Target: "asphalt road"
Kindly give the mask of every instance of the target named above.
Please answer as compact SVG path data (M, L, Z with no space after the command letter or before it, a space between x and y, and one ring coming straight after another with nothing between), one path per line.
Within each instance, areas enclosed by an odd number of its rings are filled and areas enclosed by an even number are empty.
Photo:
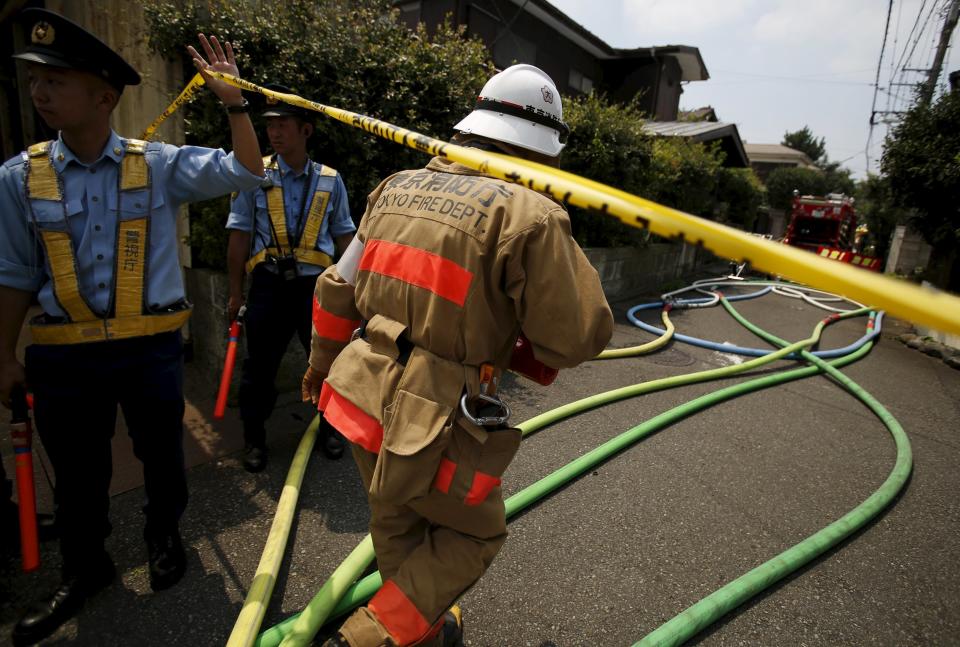
M629 645L704 596L830 523L869 496L884 480L895 462L894 444L885 428L861 403L825 377L814 377L737 398L682 420L650 436L512 520L509 539L489 572L462 600L469 646L530 646ZM865 529L694 638L694 645L960 645L960 437L960 372L891 339L908 327L888 318L880 342L866 358L843 370L888 408L911 437L915 471L900 498ZM190 469L191 503L181 526L189 548L190 569L179 587L157 594L150 592L141 535L142 488L113 497L114 532L107 544L122 574L118 583L89 602L83 614L45 643L51 645L221 645L226 641L260 557L286 471L310 411L288 403L271 419L271 465L264 474L247 475L235 455ZM333 463L316 452L305 476L299 516L267 617L268 626L301 609L324 580L364 535L367 515L359 479L349 458ZM645 395L577 416L529 436L504 478L506 495L512 494L617 434L692 398L746 378L731 379ZM583 396L638 382L727 365L743 359L675 342L663 350L643 357L590 363L562 373L551 388L508 378L504 391L518 421ZM21 575L12 556L0 564L0 642L4 642L26 602L57 583L55 547L43 549L44 568L37 574ZM807 337L824 312L789 298L769 296L736 306L751 321L790 341ZM762 345L720 308L674 313L678 332L751 346ZM863 318L829 327L822 347L844 346L863 334ZM636 345L652 337L628 323L620 303L613 346Z

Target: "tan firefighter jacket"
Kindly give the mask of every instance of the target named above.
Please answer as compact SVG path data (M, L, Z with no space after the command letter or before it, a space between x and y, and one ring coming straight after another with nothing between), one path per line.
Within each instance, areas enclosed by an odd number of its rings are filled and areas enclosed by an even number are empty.
M364 245L354 288L331 265L317 281L314 308L314 329L310 366L328 374L319 404L327 419L350 440L377 454L382 448L409 457L432 442L452 421L462 393L478 394L480 364L493 363L498 376L509 364L512 349L521 329L531 342L536 359L553 368L573 367L599 354L611 337L613 320L597 274L571 235L568 213L553 200L530 189L493 178L441 158L435 158L423 169L400 172L383 181L368 198L368 206L357 234ZM362 337L349 341L362 319L366 321Z

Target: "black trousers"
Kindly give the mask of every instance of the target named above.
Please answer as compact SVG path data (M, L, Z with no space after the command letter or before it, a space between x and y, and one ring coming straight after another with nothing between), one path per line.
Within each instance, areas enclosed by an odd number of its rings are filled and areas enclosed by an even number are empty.
M12 481L7 479L4 464L0 460L0 505L2 505L9 501L12 501L12 492L13 488Z
M34 394L34 413L37 430L54 468L56 513L65 572L81 572L103 553L103 541L110 533L108 492L112 474L111 441L114 432L118 404L123 413L135 454L144 466L146 535L174 531L188 501L183 451L183 378L181 337L179 331L146 337L75 345L30 345L26 351L27 382Z
M244 323L248 356L244 362L239 393L241 417L244 425L245 440L248 445L265 446L265 422L272 413L277 397L275 380L280 364L292 337L295 333L309 357L312 329L312 307L316 276L301 276L287 282L261 265L253 269Z

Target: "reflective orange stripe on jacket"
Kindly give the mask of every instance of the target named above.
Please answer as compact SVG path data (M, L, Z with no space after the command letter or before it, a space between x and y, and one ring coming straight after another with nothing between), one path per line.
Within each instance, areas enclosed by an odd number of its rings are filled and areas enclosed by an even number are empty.
M349 342L353 332L360 326L360 320L351 319L338 316L322 308L315 295L313 302L312 318L314 330L321 337L343 343Z
M360 446L372 453L379 453L383 438L383 428L377 420L363 411L350 401L335 391L328 383L324 382L322 387L318 405L318 410L323 412L325 419L351 442Z
M373 272L396 279L426 289L440 297L463 307L473 279L473 273L454 262L436 254L410 246L383 240L370 240L365 243L364 252L359 265L359 270Z

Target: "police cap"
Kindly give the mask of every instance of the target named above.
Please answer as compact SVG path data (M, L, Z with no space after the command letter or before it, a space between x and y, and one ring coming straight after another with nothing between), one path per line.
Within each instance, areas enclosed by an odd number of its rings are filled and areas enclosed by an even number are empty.
M99 76L121 91L125 85L138 85L141 80L140 75L123 58L95 36L75 23L54 12L37 8L28 8L21 12L18 19L21 27L25 32L27 47L12 56L30 62L62 68L86 71Z
M260 116L267 117L295 116L307 120L312 119L312 112L301 108L264 95L265 103L265 110ZM294 90L284 85L271 83L263 86L264 88L275 92L289 94L297 94Z

